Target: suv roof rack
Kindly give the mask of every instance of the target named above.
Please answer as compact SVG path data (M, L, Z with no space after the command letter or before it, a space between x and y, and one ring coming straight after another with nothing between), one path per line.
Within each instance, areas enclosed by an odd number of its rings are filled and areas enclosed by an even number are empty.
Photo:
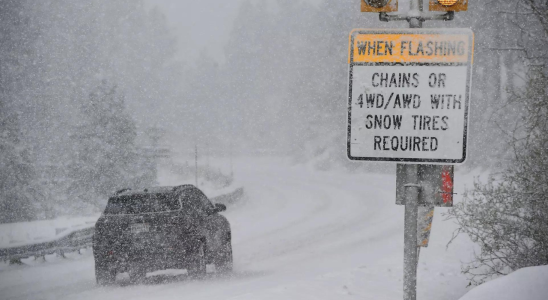
M181 185L173 187L172 191L175 191L187 188L194 187L194 185L190 184L184 184L182 185Z
M129 188L125 188L121 189L115 192L115 195L118 195L127 191L132 190Z

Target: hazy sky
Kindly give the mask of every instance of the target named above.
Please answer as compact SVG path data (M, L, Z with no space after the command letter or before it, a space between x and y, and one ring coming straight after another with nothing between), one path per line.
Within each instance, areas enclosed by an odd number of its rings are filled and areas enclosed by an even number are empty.
M148 6L152 7L156 6L167 16L169 25L174 31L178 39L180 54L180 59L191 62L207 46L209 52L212 56L224 58L223 53L223 48L227 41L240 6L245 0L145 0ZM275 0L247 0L251 2L263 4L268 2L275 3ZM324 0L305 0L314 3L318 3ZM213 43L214 47L210 47Z

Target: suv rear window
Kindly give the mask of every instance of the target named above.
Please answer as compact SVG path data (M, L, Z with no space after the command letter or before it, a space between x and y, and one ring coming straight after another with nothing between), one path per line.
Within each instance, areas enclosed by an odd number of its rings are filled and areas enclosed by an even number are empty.
M104 212L106 214L112 215L123 214L132 214L153 213L173 211L181 209L180 203L176 195L172 194L139 194L135 195L129 195L110 198Z

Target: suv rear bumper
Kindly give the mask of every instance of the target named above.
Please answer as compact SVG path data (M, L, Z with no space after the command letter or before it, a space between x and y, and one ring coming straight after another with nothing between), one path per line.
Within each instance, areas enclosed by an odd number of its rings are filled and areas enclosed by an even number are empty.
M95 263L101 265L101 267L111 270L115 269L118 272L124 272L129 270L133 266L137 266L144 269L148 272L157 270L168 269L186 269L193 261L197 252L196 247L195 239L189 239L181 243L169 245L153 244L141 245L137 243L129 244L121 244L99 245L94 243L93 250Z

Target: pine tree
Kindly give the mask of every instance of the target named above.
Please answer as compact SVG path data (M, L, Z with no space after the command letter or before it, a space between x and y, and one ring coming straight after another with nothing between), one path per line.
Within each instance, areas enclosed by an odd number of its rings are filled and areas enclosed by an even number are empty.
M32 219L35 215L34 190L31 185L34 176L34 172L27 147L21 140L20 121L17 106L20 96L18 88L24 84L27 59L19 55L23 53L29 53L29 37L24 23L29 19L22 11L23 1L8 0L0 2L0 223L23 221Z
M77 127L73 136L75 145L74 158L69 167L69 175L73 181L69 192L73 199L79 201L78 206L87 203L98 209L105 203L108 196L118 189L152 184L155 179L151 174L155 174L154 165L145 157L141 154L136 144L137 133L134 122L125 110L124 97L117 87L104 80L89 96L89 101L84 103L81 108L82 115L84 119Z
M17 118L13 113L9 113L5 108L4 101L4 95L0 94L0 195L0 223L6 223L31 220L34 216L36 206L33 202L33 191L30 187L31 180L33 179L33 169L29 157L29 153L21 144L18 138L19 133L17 129Z

